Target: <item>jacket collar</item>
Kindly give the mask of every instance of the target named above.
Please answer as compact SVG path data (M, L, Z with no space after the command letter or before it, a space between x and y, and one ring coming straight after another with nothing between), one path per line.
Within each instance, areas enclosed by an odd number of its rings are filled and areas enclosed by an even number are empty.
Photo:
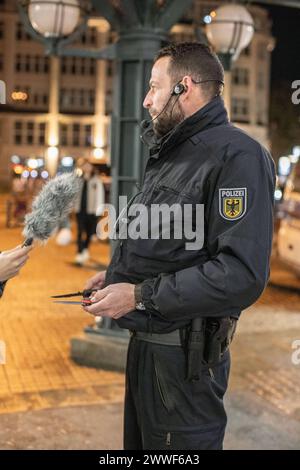
M141 137L143 141L149 148L151 158L157 158L171 148L178 145L189 138L193 135L209 128L225 124L229 122L228 115L222 97L216 97L200 109L180 123L167 134L160 139L156 139L152 126L143 133Z

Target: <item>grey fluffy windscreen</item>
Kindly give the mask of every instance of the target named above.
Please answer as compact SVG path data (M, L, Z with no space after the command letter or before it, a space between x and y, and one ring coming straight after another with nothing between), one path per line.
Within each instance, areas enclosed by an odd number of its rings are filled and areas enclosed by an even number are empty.
M73 173L58 176L48 182L34 200L32 206L32 212L26 215L25 220L25 227L22 234L27 238L31 238L42 241L46 241L58 226L61 220L67 217L73 207L80 188L80 179Z

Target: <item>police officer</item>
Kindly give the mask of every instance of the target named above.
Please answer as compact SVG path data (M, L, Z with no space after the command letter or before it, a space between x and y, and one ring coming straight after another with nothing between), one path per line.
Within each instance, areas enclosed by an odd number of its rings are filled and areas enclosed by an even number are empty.
M152 119L143 123L143 140L150 146L150 156L147 163L142 188L134 201L149 207L154 204L181 205L191 204L194 212L200 203L204 206L204 242L198 249L187 249L185 237L166 239L161 237L120 240L107 271L98 274L88 281L86 287L99 289L92 298L94 304L84 309L95 315L107 316L117 321L118 325L131 331L127 360L124 435L124 449L222 449L227 417L222 399L227 388L230 364L229 347L239 314L259 298L268 280L273 224L273 201L275 174L273 162L267 150L243 131L230 123L221 95L224 83L224 71L216 55L205 45L198 43L180 43L164 47L155 58L150 81L150 88L143 102Z

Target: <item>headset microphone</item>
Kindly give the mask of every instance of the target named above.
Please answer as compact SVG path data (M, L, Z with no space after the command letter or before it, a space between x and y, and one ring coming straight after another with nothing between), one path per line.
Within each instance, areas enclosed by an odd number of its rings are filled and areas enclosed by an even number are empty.
M185 88L183 84L181 83L177 83L174 87L174 88L167 102L160 113L154 118L150 120L143 120L140 125L142 129L147 129L154 120L156 119L164 112L170 101L173 96L179 97L185 90Z

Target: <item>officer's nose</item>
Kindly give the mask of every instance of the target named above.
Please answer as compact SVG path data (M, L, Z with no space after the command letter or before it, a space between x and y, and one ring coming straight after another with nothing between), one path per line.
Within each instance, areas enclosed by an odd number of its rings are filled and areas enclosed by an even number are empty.
M146 109L149 109L150 108L152 104L152 100L150 98L150 92L148 92L144 99L143 103L143 107Z

